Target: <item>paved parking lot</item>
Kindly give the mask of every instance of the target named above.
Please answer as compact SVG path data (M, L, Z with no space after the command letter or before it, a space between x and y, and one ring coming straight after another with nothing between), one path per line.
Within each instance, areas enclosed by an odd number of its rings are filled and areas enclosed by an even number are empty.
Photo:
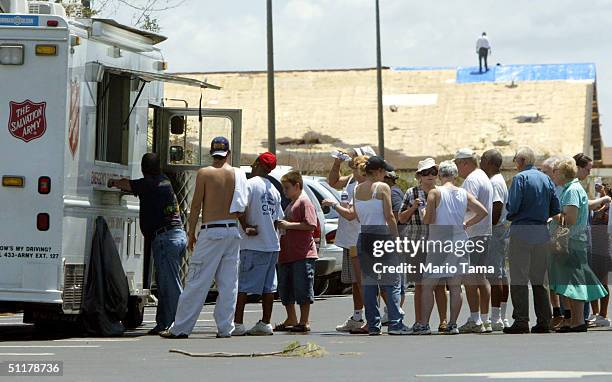
M216 340L212 315L213 305L205 305L194 333L188 340L167 340L145 334L154 324L155 308L147 308L144 326L119 338L82 338L35 332L31 325L22 325L20 315L0 317L0 361L58 360L64 362L64 381L162 381L183 380L227 381L236 380L265 381L375 381L486 381L493 380L550 381L575 379L587 381L612 381L612 361L609 350L612 339L612 331L596 330L583 334L520 335L514 336L500 334L445 336L441 335L396 337L386 335L375 337L348 335L335 332L334 327L352 311L352 300L347 295L318 299L312 310L312 333L308 335L277 334L267 337L246 337ZM278 351L294 340L317 343L328 352L323 358L195 358L168 352L172 348L195 352L238 352L245 353ZM255 324L261 313L258 304L249 304L245 322ZM272 320L279 322L283 319L284 309L277 302ZM412 298L408 297L406 307L408 322L412 324ZM462 321L468 316L464 306ZM48 377L51 381L60 378Z

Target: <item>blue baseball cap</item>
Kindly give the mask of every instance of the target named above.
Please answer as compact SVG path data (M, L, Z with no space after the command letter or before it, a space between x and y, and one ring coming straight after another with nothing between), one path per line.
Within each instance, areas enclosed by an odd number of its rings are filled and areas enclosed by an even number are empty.
M220 136L214 138L211 143L210 154L212 156L219 156L226 157L230 149L230 144L227 138Z

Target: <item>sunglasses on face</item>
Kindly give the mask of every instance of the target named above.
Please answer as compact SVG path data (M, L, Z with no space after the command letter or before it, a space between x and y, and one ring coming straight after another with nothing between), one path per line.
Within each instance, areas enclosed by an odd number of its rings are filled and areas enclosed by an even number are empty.
M422 170L421 172L417 173L422 176L428 176L432 175L433 176L437 176L438 174L438 169L434 167L433 168Z

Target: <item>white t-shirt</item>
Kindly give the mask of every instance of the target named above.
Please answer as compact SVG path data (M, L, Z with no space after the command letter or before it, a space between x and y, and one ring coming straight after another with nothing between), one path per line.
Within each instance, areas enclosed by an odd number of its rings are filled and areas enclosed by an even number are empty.
M274 222L284 218L284 214L281 204L281 196L278 190L273 186L269 180L256 176L247 181L247 185L249 192L249 200L246 212L246 221L248 225L257 226L258 235L252 236L248 236L243 233L243 238L240 245L241 249L255 250L259 251L270 252L280 251L279 237L277 231L274 226Z
M488 38L484 36L479 37L476 44L476 48L478 51L481 47L482 48L490 49L490 44Z
M500 218L496 226L500 226L504 224L506 219L507 213L506 204L508 200L508 191L506 183L503 176L501 174L497 174L490 178L493 189L493 203L498 202L502 202L503 206Z
M467 191L473 195L487 210L488 216L475 225L467 229L468 237L485 236L490 236L492 233L492 214L493 192L493 188L490 180L484 171L478 168L467 176L462 186ZM466 222L475 215L469 211L466 215Z
M357 241L360 229L360 222L356 219L350 221L339 215L338 220L338 226L335 241L335 245L347 249L356 246ZM349 207L352 203L354 195L354 191L358 181L351 177L348 184L341 194L341 205L344 207Z

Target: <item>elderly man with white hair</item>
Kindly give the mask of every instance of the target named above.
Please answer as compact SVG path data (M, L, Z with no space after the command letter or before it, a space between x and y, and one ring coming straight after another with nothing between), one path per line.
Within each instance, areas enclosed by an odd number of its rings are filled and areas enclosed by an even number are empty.
M537 318L537 324L531 328L531 333L549 333L552 314L548 291L545 285L550 236L547 224L548 219L560 213L560 202L555 193L555 186L550 177L535 168L535 155L532 149L528 147L521 147L517 152L513 160L519 173L514 176L509 192L507 207L507 220L511 221L509 248L510 276L512 284L510 290L513 306L513 325L504 329L504 333L511 334L529 333L529 310L528 283L531 282L535 310Z

